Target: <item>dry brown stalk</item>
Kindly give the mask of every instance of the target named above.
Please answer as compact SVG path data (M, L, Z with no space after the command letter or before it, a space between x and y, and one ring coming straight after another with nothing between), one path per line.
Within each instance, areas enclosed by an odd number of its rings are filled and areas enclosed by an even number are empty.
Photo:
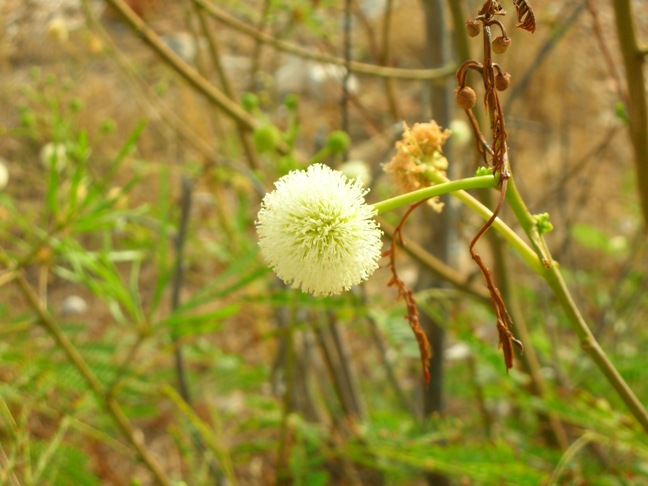
M502 53L510 46L511 41L503 25L496 17L507 13L497 0L487 0L479 11L477 16L466 23L466 27L470 36L474 37L483 32L483 62L472 60L465 61L456 72L458 86L455 92L458 104L465 110L473 130L477 143L477 149L482 156L484 163L499 175L499 186L500 194L492 217L481 227L472 240L469 247L471 257L480 269L490 295L491 305L496 314L499 346L503 351L505 364L507 371L513 366L514 345L523 350L522 343L514 337L510 329L513 322L491 272L475 249L475 245L488 230L501 211L506 194L507 182L511 175L508 159L507 136L504 113L497 92L506 90L510 83L510 75L502 70L501 66L493 61L493 52ZM470 70L480 73L485 92L484 103L489 117L492 143L488 143L481 131L472 109L477 99L474 90L467 85L467 75ZM517 27L530 32L535 32L535 17L529 4L523 0L514 0L518 21ZM491 26L499 28L501 35L492 40Z
M402 298L406 304L407 312L405 316L406 320L408 321L418 343L423 374L426 384L430 383L430 376L429 367L432 354L428 339L420 324L418 311L413 293L398 275L396 268L396 243L404 244L402 232L404 224L411 213L419 206L428 200L423 200L411 206L403 217L394 231L389 250L385 251L382 256L389 257L389 267L392 273L392 277L387 286L396 286L398 293L398 298Z

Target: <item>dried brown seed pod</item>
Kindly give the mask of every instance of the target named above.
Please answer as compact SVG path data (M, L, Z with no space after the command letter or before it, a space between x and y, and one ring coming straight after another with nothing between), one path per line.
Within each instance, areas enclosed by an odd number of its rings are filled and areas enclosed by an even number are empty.
M471 20L466 21L466 28L467 32L470 37L475 37L479 35L481 31L481 23L475 19L471 19Z
M499 72L495 77L495 86L498 91L504 91L509 88L511 75L507 72Z
M475 105L476 101L476 93L470 86L465 86L460 88L459 87L455 89L455 98L457 103L462 109L466 110L470 109Z
M507 37L499 36L493 40L492 45L492 50L497 54L501 54L505 52L511 44L512 42L511 38Z

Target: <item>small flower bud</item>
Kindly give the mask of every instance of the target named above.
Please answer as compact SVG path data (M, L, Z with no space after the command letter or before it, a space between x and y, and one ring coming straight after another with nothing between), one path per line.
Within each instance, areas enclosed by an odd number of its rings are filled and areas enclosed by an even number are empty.
M548 213L542 213L538 214L532 216L535 219L539 233L542 234L547 233L553 230L553 225L550 221L550 217Z
M492 43L492 50L497 54L501 54L505 52L511 44L512 42L511 38L501 36L497 36Z
M259 104L259 98L253 93L247 92L243 95L241 103L243 107L246 111L251 112L258 108Z
M470 37L475 37L479 35L481 31L481 23L475 19L471 19L471 20L466 21L466 28L467 32Z
M510 73L505 72L503 73L498 73L495 77L495 86L498 91L504 91L508 88L510 84L510 80L511 76Z
M259 153L265 153L273 150L280 138L278 131L273 125L265 124L254 129L253 136L253 141L256 148Z
M290 110L290 111L294 111L297 109L298 101L297 95L293 93L288 93L285 97L283 101L284 106Z
M455 98L457 103L462 109L466 110L470 109L475 105L476 101L476 94L474 90L468 86L463 87L455 89Z
M341 153L348 149L350 143L350 139L347 133L342 131L333 131L328 137L326 144L328 149L333 153Z

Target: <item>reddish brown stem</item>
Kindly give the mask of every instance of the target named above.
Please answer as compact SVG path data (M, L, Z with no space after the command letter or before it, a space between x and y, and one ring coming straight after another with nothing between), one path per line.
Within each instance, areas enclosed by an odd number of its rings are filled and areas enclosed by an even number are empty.
M394 231L389 250L385 251L382 256L389 256L389 267L392 273L392 277L387 286L396 286L398 293L398 298L402 298L406 304L407 313L404 318L408 321L418 343L423 374L426 384L429 384L430 380L429 368L432 354L429 342L425 333L420 325L419 314L413 292L406 285L398 275L395 262L396 256L396 241L404 246L403 235L403 227L407 219L416 208L427 200L423 200L411 206L405 214Z

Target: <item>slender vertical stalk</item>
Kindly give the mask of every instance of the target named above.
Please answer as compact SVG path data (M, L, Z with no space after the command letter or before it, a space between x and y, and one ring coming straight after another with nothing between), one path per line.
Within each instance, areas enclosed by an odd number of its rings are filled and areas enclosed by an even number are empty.
M191 194L192 188L191 183L188 178L183 177L181 188L181 211L179 228L176 237L175 245L176 259L172 284L171 301L171 306L172 310L176 310L180 304L180 292L182 287L183 277L183 255L187 234L187 230L191 206ZM185 365L181 345L175 329L172 333L172 337L175 347L175 361L176 377L178 384L178 390L184 401L190 404L191 398L185 369Z
M334 388L345 417L353 416L358 417L359 413L352 397L340 362L340 358L337 354L335 346L330 335L330 324L331 320L329 317L329 326L319 325L314 327L315 336L325 363L329 371Z
M515 330L522 342L526 343L530 342L529 332L515 292L515 287L512 283L504 247L500 238L493 232L488 232L487 237L492 253L497 277L497 284L501 291L505 302L507 302L510 314L515 325ZM470 50L467 34L464 23L466 16L463 10L464 2L449 0L448 3L453 21L456 47L460 59L465 60L470 58ZM546 394L546 388L540 370L540 366L538 358L533 347L527 347L521 357L523 366L531 380L530 387L530 392L541 398ZM549 412L541 419L546 419L551 440L564 450L568 447L568 441L566 433L560 421L554 412ZM482 199L486 202L488 206L492 206L492 199L488 190L481 190ZM482 406L482 413L487 430L490 430L489 423L492 418ZM476 117L480 117L480 113L475 113ZM477 112L477 106L473 110Z
M377 324L373 318L369 317L368 323L370 335L376 347L382 366L385 371L388 380L402 408L408 411L413 411L413 406L409 399L406 395L397 378L392 365L388 360L388 350L384 342Z
M471 58L469 45L464 23L466 18L469 18L464 11L465 0L448 0L447 2L449 10L451 14L455 43L455 48L457 52L457 56L459 60L464 61Z
M348 134L350 129L349 106L350 93L349 88L351 77L350 63L351 61L352 34L351 23L352 25L351 8L352 0L345 0L344 9L343 53L345 63L344 68L345 68L342 87L342 96L340 102L341 116L341 130ZM348 148L344 148L344 159L348 161Z
M424 419L443 414L445 407L444 384L445 373L444 369L445 329L442 323L423 312L420 321L430 344L432 355L429 367L430 385L424 392ZM447 45L447 30L443 0L426 0L422 2L426 29L426 67L436 67L444 65L449 57ZM428 230L424 236L424 246L446 263L452 260L451 246L456 238L454 223L455 215L451 206L447 203L442 214L436 214L426 206L424 212L427 223ZM436 122L442 126L448 126L450 122L451 105L449 84L444 82L439 84L425 83L423 89L429 97L429 109ZM422 273L415 286L419 290L432 287L440 287L447 285L429 273ZM426 475L428 484L438 486L450 484L449 478L442 473L431 472Z
M256 82L260 67L261 54L263 49L263 42L259 39L255 39L254 47L251 59L251 65L249 73L250 79L250 83L248 89L253 92L257 91L256 87L257 83ZM263 4L260 10L261 13L259 21L256 26L256 30L261 33L265 31L268 24L269 23L270 11L272 4L271 0L263 0Z
M106 0L120 15L126 22L153 50L166 64L172 68L191 85L211 102L222 110L230 117L248 130L254 129L258 124L257 120L235 103L222 91L217 88L197 72L194 68L189 65L161 40L159 36L138 16L128 6L123 0Z
M392 43L391 34L391 22L393 10L393 0L386 0L383 14L381 40L380 55L379 62L383 65L388 65L390 58L390 52ZM386 98L388 103L389 111L394 119L400 119L395 87L393 78L385 78L384 81Z
M478 367L477 360L472 353L467 358L467 363L475 395L475 399L477 403L477 407L481 416L484 430L486 437L489 441L493 441L493 426L495 423L495 419L492 412L489 409L486 403L486 397L484 392L484 388L478 379ZM472 328L470 332L475 332Z
M645 91L646 83L643 70L644 58L638 43L636 29L632 11L631 0L614 0L612 3L614 7L618 38L625 68L628 97L628 107L630 137L634 149L635 161L635 169L645 227L648 226L648 104Z
M329 321L329 328L331 335L333 345L336 350L340 365L340 370L344 379L345 385L348 391L349 398L353 406L355 414L358 419L362 419L365 415L360 397L360 394L350 364L351 361L348 354L341 335L341 332L334 316L331 314Z
M218 39L214 34L214 30L208 24L205 12L195 0L193 3L200 25L201 30L207 41L211 60L225 95L233 102L236 98L236 94L232 85L222 64L221 59L220 45ZM235 119L236 131L250 168L257 171L260 167L257 155L249 136L249 132L243 124ZM258 42L257 46L262 45Z
M282 418L280 434L280 440L278 445L276 475L277 473L276 485L287 485L292 484L292 479L290 467L291 439L292 432L288 421L293 410L293 402L295 354L293 330L291 326L287 326L283 337L284 349L285 353L284 360L284 374L283 376L284 384ZM296 322L292 318L291 323ZM294 317L294 309L293 310L292 317Z

